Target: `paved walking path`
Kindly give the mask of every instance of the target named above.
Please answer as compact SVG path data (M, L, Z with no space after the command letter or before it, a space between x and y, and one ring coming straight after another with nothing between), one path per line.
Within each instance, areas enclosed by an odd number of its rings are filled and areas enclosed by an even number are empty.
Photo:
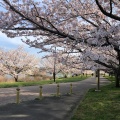
M55 97L56 91L56 84L46 85L43 86L43 96L44 96L42 100L35 100L39 95L39 86L21 87L20 98L22 102L19 104L15 104L16 94L16 88L0 88L0 120L44 120L70 120L70 116L71 117L74 110L78 104L83 98L88 89L97 87L96 86L96 82L95 78L90 78L83 81L71 83L73 84L73 93L72 95L68 95L69 91L70 83L61 83L60 86L60 90L61 96L59 97ZM102 78L100 80L101 85L109 84L108 83L108 81L106 79Z

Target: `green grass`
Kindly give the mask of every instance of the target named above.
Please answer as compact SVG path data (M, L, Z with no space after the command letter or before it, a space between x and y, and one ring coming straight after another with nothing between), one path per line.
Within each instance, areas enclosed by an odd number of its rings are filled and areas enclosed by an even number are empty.
M115 82L115 76L106 76L105 78L111 81L111 82Z
M36 81L22 82L11 82L13 83L4 82L0 83L0 88L7 88L12 87L25 86L30 86L39 85L50 84L54 83L53 80L45 80L41 81ZM87 76L76 76L74 77L66 78L56 79L56 83L61 83L70 82L74 82L83 80L91 76L85 77Z
M112 84L105 86L101 88L101 92L95 92L95 89L90 89L86 95L84 99L80 104L78 107L78 108L75 113L71 120L120 120L120 88L116 88L114 87L114 83L110 83Z
M71 82L75 82L83 80L91 76L86 76L88 77L84 76L76 76L74 77L64 78L58 79L57 78L56 83L62 83Z

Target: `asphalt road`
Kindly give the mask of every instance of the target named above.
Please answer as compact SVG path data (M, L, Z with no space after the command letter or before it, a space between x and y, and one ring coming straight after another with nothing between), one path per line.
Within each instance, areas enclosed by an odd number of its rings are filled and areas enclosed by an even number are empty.
M21 87L20 94L20 101L24 101L19 104L15 104L16 98L16 88L0 88L0 120L70 120L70 119L73 114L76 107L79 103L83 99L85 94L90 88L94 88L98 85L96 85L96 81L94 78L90 78L83 81L71 83L73 84L73 94L71 95L65 94L70 92L70 83L61 83L60 85L60 89L61 97L56 97L55 98L57 85L56 84L46 85L43 86L43 94L44 98L41 100L35 100L39 95L39 86ZM105 79L101 78L100 81L101 81L100 84L103 85L110 83Z
M25 101L34 99L39 97L39 92L40 88L39 87L41 86L30 86L26 87L20 87L20 101ZM8 103L15 103L16 101L16 89L15 87L13 88L0 88L0 105L4 105ZM88 90L89 88L96 87L96 82L95 78L89 78L91 79L87 79L83 81L75 82L72 83L73 87L73 92L76 93L84 91L82 92L84 92ZM57 84L51 84L47 85L43 85L43 90L42 88L43 94L43 96L52 96L56 95L57 88ZM60 92L62 95L70 92L70 83L61 83L59 84L60 88ZM100 83L101 85L107 83L109 82L102 78L101 79Z

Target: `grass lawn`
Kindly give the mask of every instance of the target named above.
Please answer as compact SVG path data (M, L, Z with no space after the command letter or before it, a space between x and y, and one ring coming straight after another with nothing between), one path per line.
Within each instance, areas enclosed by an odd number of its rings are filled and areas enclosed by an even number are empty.
M114 82L110 83L112 84L102 87L101 88L101 92L95 92L95 89L90 89L86 95L84 99L80 104L78 107L78 108L75 113L71 120L120 120L120 88L115 88ZM108 79L112 79L113 82L114 78L112 78L108 77L110 78Z
M111 82L115 82L115 76L106 76L105 78L109 79Z
M54 83L53 80L44 80L42 81L36 81L22 82L11 82L13 83L4 82L0 83L0 88L16 87L21 86L30 86L37 85L50 84ZM61 83L70 82L74 82L83 80L91 76L86 76L88 77L84 76L76 76L74 77L66 78L56 79L56 83Z

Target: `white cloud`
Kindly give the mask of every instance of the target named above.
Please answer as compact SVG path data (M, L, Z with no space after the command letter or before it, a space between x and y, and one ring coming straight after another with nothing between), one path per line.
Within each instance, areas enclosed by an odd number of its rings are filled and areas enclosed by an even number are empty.
M4 34L1 32L0 33L0 44L1 42L0 47L10 50L8 49L14 49L21 45L25 48L26 51L32 54L34 54L38 56L39 56L39 57L44 55L44 53L39 54L37 53L41 50L39 49L37 49L33 47L34 48L31 48L26 44L21 41L22 38L24 41L24 37L21 37L9 38ZM32 37L28 37L32 40L34 40L34 38Z

